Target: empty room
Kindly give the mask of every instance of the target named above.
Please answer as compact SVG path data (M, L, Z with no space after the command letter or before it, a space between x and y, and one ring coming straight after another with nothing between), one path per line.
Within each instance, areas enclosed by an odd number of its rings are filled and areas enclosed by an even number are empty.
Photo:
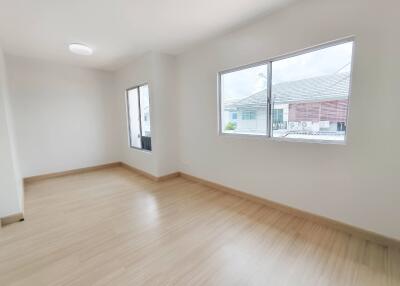
M0 0L0 286L178 285L325 286L400 286L400 55L400 2L395 0L133 0Z

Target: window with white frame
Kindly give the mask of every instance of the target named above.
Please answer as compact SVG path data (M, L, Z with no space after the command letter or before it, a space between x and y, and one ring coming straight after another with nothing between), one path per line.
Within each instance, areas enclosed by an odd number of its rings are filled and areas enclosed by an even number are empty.
M129 132L129 139L130 147L140 149L151 151L152 150L151 137L150 110L149 89L148 84L144 84L127 90L127 104Z
M345 142L346 136L352 66L352 59L354 40L348 39L326 44L289 55L255 64L219 73L220 125L220 132L224 134L237 134L254 135L291 140L334 142L340 143ZM232 114L237 114L236 120L232 120Z

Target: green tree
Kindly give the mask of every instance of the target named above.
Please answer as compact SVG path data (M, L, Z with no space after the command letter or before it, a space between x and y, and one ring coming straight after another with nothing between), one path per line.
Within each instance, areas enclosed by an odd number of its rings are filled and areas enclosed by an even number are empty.
M236 129L237 128L237 124L233 122L229 122L225 127L225 130L230 130L232 131Z

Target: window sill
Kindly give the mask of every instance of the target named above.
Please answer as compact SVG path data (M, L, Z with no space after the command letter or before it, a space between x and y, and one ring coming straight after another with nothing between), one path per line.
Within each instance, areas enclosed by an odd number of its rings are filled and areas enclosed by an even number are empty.
M149 151L149 150L139 148L131 146L129 146L131 150L140 151L146 153L152 154L152 151L154 150Z
M336 140L328 140L312 139L290 138L274 137L270 137L266 135L259 135L243 134L223 133L219 133L219 136L224 137L230 138L247 139L253 139L271 141L283 142L300 143L316 144L333 145L340 145L344 146L347 145L347 140L342 141Z

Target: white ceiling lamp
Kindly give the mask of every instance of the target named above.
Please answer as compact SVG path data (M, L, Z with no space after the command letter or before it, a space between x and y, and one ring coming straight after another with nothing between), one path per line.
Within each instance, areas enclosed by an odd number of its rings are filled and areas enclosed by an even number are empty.
M83 44L75 43L73 43L69 45L69 50L73 53L79 55L86 55L86 56L94 54L93 53L93 49Z

